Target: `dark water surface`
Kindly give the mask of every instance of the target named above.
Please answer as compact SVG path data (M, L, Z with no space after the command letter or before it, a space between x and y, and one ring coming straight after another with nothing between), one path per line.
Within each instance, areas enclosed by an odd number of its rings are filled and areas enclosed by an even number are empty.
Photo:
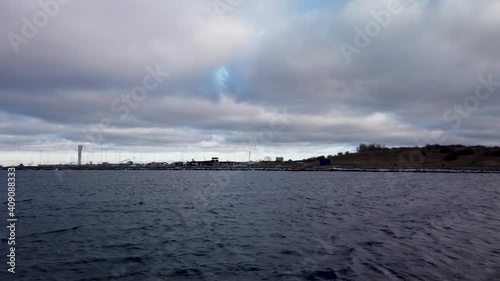
M445 174L239 171L61 171L59 176L55 171L17 171L17 212L19 219L17 230L16 275L7 274L6 171L2 171L2 194L1 261L2 265L1 280L328 280L500 280L500 174Z

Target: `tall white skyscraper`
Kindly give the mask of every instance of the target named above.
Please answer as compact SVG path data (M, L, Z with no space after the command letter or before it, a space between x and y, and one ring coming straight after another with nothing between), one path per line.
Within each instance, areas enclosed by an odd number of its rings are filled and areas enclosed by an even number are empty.
M83 147L82 145L78 145L78 165L81 165L82 153Z

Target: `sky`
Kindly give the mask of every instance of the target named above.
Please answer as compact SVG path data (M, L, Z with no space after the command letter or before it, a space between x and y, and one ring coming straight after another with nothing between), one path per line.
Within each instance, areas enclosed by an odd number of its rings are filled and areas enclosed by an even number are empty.
M377 143L389 146L411 146L433 144L500 145L500 139L500 2L491 0L444 0L440 1L410 0L375 1L371 0L334 1L316 0L205 0L166 1L98 0L4 0L0 5L0 165L60 163L75 163L77 145L84 145L83 162L121 161L130 160L137 162L202 160L217 156L222 160L256 160L281 156L289 160L356 150L358 143Z

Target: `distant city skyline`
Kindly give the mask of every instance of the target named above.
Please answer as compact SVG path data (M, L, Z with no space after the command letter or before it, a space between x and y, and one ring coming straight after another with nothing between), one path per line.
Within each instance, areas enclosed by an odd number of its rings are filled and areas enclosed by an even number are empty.
M243 162L249 160L249 151L237 152L227 152L205 151L200 153L188 152L136 152L108 149L89 151L83 145L82 160L82 164L86 164L91 163L96 164L104 162L116 163L130 161L137 163L164 162L191 161L193 158L197 161L209 160L213 157L218 157L223 161L236 161ZM17 151L13 152L4 153L0 165L6 166L24 164L22 165L57 164L72 164L76 165L78 163L77 146L71 151L47 151L43 150L33 151L27 151L19 150L19 156ZM259 161L269 157L274 160L277 157L283 157L285 161L291 159L295 160L304 159L321 155L336 155L327 148L325 151L305 152L292 152L284 154L276 154L276 152L268 150L264 151L259 151L253 150L251 154L251 161ZM356 150L348 150L353 153ZM348 151L344 149L342 152Z
M279 157L299 159L354 150L359 143L378 143L390 146L420 146L428 144L500 145L500 36L500 2L491 0L435 1L413 0L370 1L366 0L338 1L313 0L169 1L64 1L60 0L26 1L3 1L0 11L0 60L0 165L77 162L77 145L84 145L82 163L101 160L101 150L108 150L108 161L114 162L135 157L136 161L175 161L216 157L246 162L249 152L254 160Z

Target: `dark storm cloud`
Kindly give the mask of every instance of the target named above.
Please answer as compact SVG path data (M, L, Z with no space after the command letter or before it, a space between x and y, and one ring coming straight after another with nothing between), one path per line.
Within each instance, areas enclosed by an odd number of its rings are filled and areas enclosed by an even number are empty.
M34 1L5 1L0 10L0 32L5 38L0 42L0 109L3 149L14 144L13 138L31 143L27 136L52 142L87 142L84 130L95 130L104 119L112 122L102 130L104 137L102 143L126 147L134 146L189 145L201 147L209 142L215 146L246 145L271 126L273 118L286 119L286 126L275 132L268 146L303 144L323 146L373 141L393 145L414 145L417 139L426 138L433 143L432 131L447 135L447 142L495 144L497 138L500 103L500 58L496 55L500 46L498 13L500 6L496 1L401 1L401 12L391 15L389 23L348 59L340 46L344 43L354 46L358 28L363 31L367 24L389 8L381 1L359 0L300 10L301 5L285 1L245 1L222 14L207 3L194 1L151 1L147 4L135 1L72 1L60 6L54 16L15 52L9 34L23 35L25 20L32 21L35 14L43 9ZM131 105L127 117L113 109L113 102L131 94L134 87L142 85L148 66L171 74L146 93L148 97ZM223 67L228 71L227 80L221 88L214 73ZM491 94L480 100L475 93L480 85ZM492 84L484 85L491 75ZM140 136L133 133L145 129ZM60 3L46 0L42 3Z

